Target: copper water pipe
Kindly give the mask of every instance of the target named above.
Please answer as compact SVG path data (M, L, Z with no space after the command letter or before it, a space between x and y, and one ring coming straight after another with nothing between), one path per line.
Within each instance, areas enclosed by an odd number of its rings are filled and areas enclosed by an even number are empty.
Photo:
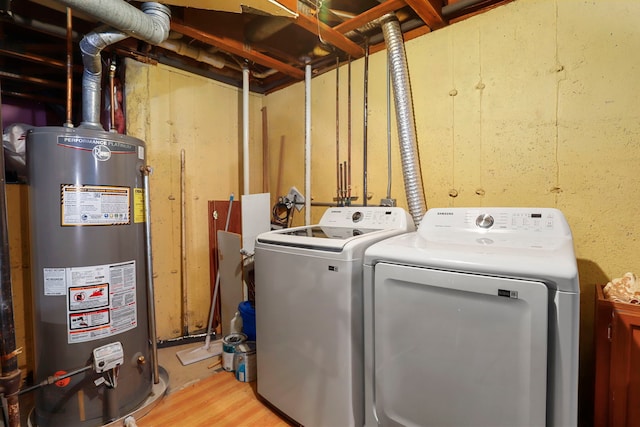
M347 205L350 205L351 199L351 144L352 140L351 101L351 58L349 55L348 62L348 126L348 137L347 158L346 167L345 174L346 172L347 194Z
M340 136L339 133L339 65L339 57L336 57L336 166L337 182L336 180L337 188L337 202L338 206L341 206L341 189L342 191L341 178L342 177L339 151L339 140Z
M363 205L367 207L368 177L368 104L368 79L369 57L369 47L368 40L365 39L364 75L363 80L364 84L363 93L363 201Z
M54 81L26 75L14 73L6 71L0 70L0 77L7 79L19 81L24 81L40 85L56 88L64 88L65 84Z
M73 69L73 49L72 44L73 40L72 21L72 13L71 8L67 7L66 10L66 80L67 87L66 88L66 118L65 127L73 127L72 118L72 91Z
M109 72L109 80L110 94L109 98L110 104L110 120L109 131L116 131L115 120L116 96L115 89L115 75L116 67L114 58L110 59Z

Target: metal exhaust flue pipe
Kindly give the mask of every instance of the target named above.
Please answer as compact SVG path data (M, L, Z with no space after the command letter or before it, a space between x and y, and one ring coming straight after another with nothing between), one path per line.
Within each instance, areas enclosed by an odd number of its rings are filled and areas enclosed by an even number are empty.
M130 36L144 41L154 45L158 45L167 39L170 31L170 10L167 6L153 2L146 2L141 5L141 10L122 0L56 0L60 3L72 9L81 11L108 25L86 35L80 43L84 63L83 84L83 120L80 127L103 130L100 121L100 109L102 68L100 52L106 47Z
M395 14L391 13L379 18L387 48L389 65L391 73L396 113L404 181L405 188L409 210L416 226L418 226L427 210L422 181L418 150L411 91L408 69L401 28Z

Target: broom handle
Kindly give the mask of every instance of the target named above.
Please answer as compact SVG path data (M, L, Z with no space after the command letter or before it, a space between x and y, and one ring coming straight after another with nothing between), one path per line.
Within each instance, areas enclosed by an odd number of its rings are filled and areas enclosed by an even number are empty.
M216 278L214 288L214 292L213 296L209 315L208 324L204 348L208 348L210 344L210 339L212 328L214 313L218 295L220 279L220 272L218 267L216 274ZM228 210L227 215L225 227L225 232L228 231L231 213L234 196L232 192L229 201L230 201Z

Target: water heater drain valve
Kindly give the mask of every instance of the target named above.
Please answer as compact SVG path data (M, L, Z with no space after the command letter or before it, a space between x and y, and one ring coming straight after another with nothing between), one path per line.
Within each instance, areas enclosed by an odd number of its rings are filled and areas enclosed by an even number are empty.
M122 344L119 342L115 342L93 349L93 362L95 373L102 373L118 367L122 365L124 361L124 354Z

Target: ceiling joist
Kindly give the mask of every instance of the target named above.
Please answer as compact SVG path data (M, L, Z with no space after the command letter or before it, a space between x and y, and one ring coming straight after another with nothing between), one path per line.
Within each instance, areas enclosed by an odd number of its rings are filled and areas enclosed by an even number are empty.
M386 49L379 19L393 13L398 18L404 41L412 39L512 1L508 0L325 0L321 2L307 0L167 0L172 16L171 27L177 42L208 54L195 58L187 53L193 50L172 48L171 43L152 47L134 38L125 39L105 49L105 54L117 58L127 57L149 64L163 63L240 87L243 81L242 65L250 68L251 90L261 93L273 92L304 79L304 66L309 63L315 76L333 69L344 61L363 57L366 46L371 54ZM66 56L69 52L66 42L66 10L53 0L22 0L11 2L12 19L0 20L0 78L3 82L2 92L14 96L39 94L46 85L46 97L64 99ZM72 53L74 74L79 74L82 64L77 36L91 32L98 24L95 19L74 11ZM207 60L211 56L221 56L222 69ZM75 78L72 85L80 88L80 78Z
M359 58L365 55L363 48L346 37L341 33L313 17L302 14L293 22L297 25L327 41L330 44L348 54L354 58Z
M249 46L227 37L214 35L192 27L190 27L173 20L171 23L171 29L199 41L216 47L232 54L240 56L265 67L272 68L289 76L300 80L304 79L304 71L274 59L268 56L254 50Z
M362 27L379 18L388 13L393 12L406 6L406 2L403 0L388 0L360 14L355 17L335 26L334 30L344 34Z
M442 6L435 0L406 0L406 3L415 11L425 24L429 26L433 30L444 27L447 23L442 14Z

